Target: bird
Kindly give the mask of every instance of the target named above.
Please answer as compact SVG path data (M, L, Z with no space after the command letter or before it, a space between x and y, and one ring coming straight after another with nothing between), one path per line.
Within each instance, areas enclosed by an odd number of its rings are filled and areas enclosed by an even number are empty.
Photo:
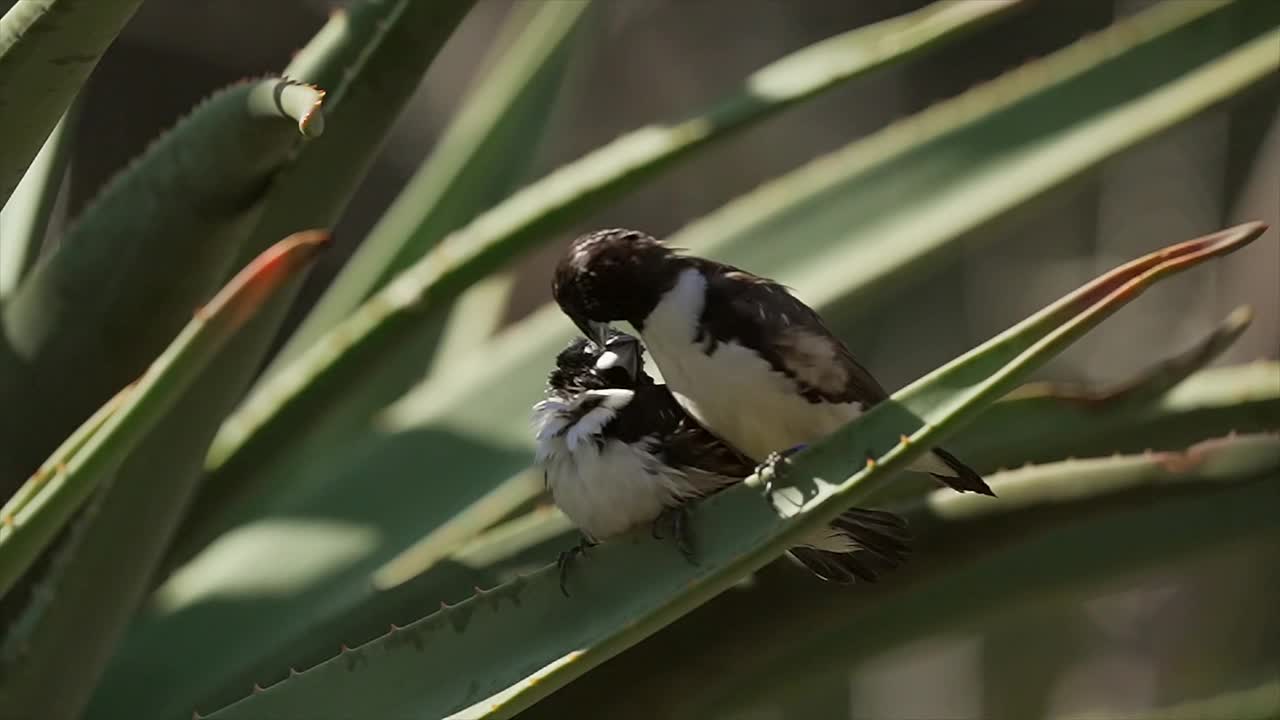
M578 545L560 555L561 589L567 596L566 577L569 561L593 545L649 524L656 538L668 524L684 557L695 562L687 520L688 503L740 482L755 471L755 463L715 437L684 411L665 385L657 383L644 369L644 349L637 337L609 328L596 341L577 337L557 355L543 398L533 406L536 465L541 467L553 500L583 535ZM876 580L880 573L902 565L909 551L910 533L903 518L886 511L853 509L788 550L791 557L822 579L842 584Z
M636 229L612 228L581 234L570 243L553 272L552 295L561 309L588 337L599 336L611 322L626 321L637 332L672 395L690 416L725 443L777 474L791 455L828 435L889 397L884 388L825 325L819 315L781 284L737 267L686 253ZM908 469L929 474L955 491L996 495L982 477L946 450L934 446Z

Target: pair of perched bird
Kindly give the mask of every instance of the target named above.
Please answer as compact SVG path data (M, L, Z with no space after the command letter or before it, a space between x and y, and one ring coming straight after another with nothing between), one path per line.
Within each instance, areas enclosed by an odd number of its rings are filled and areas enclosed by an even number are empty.
M582 548L650 523L656 532L667 519L683 552L692 557L685 521L686 503L743 480L763 464L776 465L790 453L824 437L889 396L812 310L779 284L732 266L677 252L643 232L610 228L575 238L554 271L553 295L562 310L584 334L559 354L543 400L533 409L538 459L555 502L583 534ZM854 508L788 552L818 577L842 584L871 579L904 561L909 535L902 519L888 512ZM995 495L979 475L944 450L934 448L910 469L930 474L957 491ZM646 348L666 384L658 384L645 372ZM640 334L639 339L608 326L625 320Z

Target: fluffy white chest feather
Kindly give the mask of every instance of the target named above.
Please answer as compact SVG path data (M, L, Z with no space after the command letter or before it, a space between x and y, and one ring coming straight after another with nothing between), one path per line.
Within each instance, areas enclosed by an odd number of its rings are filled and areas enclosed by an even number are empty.
M664 465L651 451L657 439L649 438L630 444L605 436L604 429L634 396L630 390L613 389L586 392L571 400L549 399L540 402L534 409L538 464L543 467L555 503L585 535L594 540L603 540L651 522L667 507L675 505L697 493L681 472ZM601 398L599 405L584 414L576 411L578 404Z
M678 402L708 429L750 457L760 462L771 453L818 440L858 415L862 409L856 404L811 403L801 395L793 379L778 371L754 351L734 341L720 341L708 355L702 343L694 341L705 301L706 280L700 270L692 268L684 270L645 321L641 338Z

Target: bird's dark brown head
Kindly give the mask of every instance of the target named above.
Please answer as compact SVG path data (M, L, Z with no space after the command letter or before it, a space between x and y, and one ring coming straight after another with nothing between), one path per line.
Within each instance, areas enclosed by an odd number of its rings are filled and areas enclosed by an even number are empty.
M632 389L654 382L643 370L643 348L638 339L628 334L609 329L603 346L584 337L578 337L558 354L555 367L550 374L548 384L552 390L569 393L577 393L592 390L617 388L622 389Z
M599 340L599 323L626 321L639 328L662 295L674 284L678 270L678 256L653 237L642 232L624 229L606 229L582 235L571 243L555 269L552 289L554 298L561 308L588 337Z

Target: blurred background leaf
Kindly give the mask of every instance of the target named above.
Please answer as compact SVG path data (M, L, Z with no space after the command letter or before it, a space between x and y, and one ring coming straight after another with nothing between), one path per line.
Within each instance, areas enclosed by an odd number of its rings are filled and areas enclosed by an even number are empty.
M192 482L155 484L149 476L118 471L123 462L215 355L217 350L288 278L306 264L328 237L315 231L284 240L246 268L196 314L194 318L79 449L57 466L31 499L0 531L0 551L4 552L7 570L19 558L29 567L86 498L98 491L103 496L83 522L56 577L45 578L47 596L36 602L38 618L19 627L29 636L19 641L5 638L14 655L4 658L0 703L35 717L55 719L80 717L115 643L147 588L147 581L193 489Z

